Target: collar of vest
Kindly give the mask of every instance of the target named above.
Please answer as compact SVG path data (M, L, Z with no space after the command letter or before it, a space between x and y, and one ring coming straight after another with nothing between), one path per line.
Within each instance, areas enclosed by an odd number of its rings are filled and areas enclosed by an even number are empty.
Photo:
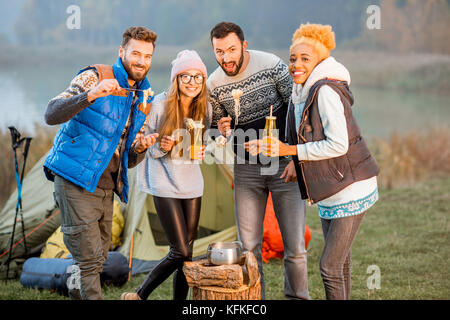
M129 88L128 79L128 75L122 63L122 61L120 57L119 57L114 65L112 66L114 75L119 84L122 88ZM146 77L144 79L138 82L137 83L137 88L140 89L145 89L143 90L150 88L150 84Z

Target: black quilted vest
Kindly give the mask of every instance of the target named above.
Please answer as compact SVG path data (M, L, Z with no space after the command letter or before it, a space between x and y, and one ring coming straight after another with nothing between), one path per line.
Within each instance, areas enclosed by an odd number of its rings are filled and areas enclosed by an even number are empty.
M353 96L346 82L327 79L323 79L315 83L311 88L303 110L301 122L299 128L295 128L295 120L294 107L291 101L289 106L287 136L289 144L293 145L322 140L326 139L318 109L318 93L321 86L328 85L339 95L343 105L347 126L349 145L347 153L339 157L317 161L299 161L298 156L293 156L300 190L303 199L308 199L312 205L335 194L351 184L378 175L379 168L375 160L371 155L366 143L360 133L360 129L352 113Z

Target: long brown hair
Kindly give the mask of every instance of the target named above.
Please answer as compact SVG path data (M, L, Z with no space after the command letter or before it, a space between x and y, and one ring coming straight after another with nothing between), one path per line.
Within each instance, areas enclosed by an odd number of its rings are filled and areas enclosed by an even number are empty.
M173 132L177 129L185 128L184 117L181 107L179 93L178 75L173 81L168 91L165 106L164 118L159 133L159 141L164 136L171 136ZM193 99L187 117L197 121L204 120L207 108L208 92L206 85L206 79L204 79L200 93Z

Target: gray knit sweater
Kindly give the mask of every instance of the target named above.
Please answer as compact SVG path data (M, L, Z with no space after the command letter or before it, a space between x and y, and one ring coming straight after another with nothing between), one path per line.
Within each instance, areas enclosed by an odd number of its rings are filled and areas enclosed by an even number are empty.
M144 161L139 164L137 168L137 174L138 186L141 191L160 197L187 199L200 197L203 195L204 183L199 163L195 161L189 161L189 162L172 159L168 153L164 152L160 149L160 144L158 141L147 150ZM164 117L165 111L166 93L161 93L154 98L145 126L146 134L159 132ZM212 109L208 103L208 108L204 124L208 130L210 126Z

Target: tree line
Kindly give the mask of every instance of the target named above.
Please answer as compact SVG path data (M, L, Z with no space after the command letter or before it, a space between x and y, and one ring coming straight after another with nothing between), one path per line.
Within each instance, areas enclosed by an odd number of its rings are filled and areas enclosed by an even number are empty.
M311 22L332 24L338 37L343 40L357 37L361 32L361 20L369 3L374 2L369 0L319 0L315 1L301 0L229 0L225 1L211 0L136 0L132 1L110 0L25 0L20 13L15 22L14 31L20 43L26 45L37 45L77 43L101 45L116 44L124 29L131 25L144 25L155 31L160 37L158 43L170 45L185 45L201 41L208 37L210 29L218 22L226 20L235 22L242 26L247 38L260 46L274 48L287 46L290 42L293 32L302 23ZM77 30L70 30L65 26L68 15L66 11L67 7L74 4L81 8L81 28Z
M286 48L290 45L292 34L299 25L305 22L331 24L336 34L338 45L345 43L365 47L369 46L396 52L410 51L442 53L449 54L450 0L281 0L277 1L271 0L137 0L131 1L115 0L24 0L20 12L15 21L13 31L20 44L25 45L116 45L121 37L123 30L130 25L144 25L155 31L159 35L158 44L182 46L208 42L209 30L219 21L232 21L241 25L247 38L255 47L266 48ZM381 30L369 30L365 24L369 14L365 11L369 5L378 5L380 8ZM66 22L69 15L65 10L72 4L79 5L81 14L81 28L73 30L67 29Z

